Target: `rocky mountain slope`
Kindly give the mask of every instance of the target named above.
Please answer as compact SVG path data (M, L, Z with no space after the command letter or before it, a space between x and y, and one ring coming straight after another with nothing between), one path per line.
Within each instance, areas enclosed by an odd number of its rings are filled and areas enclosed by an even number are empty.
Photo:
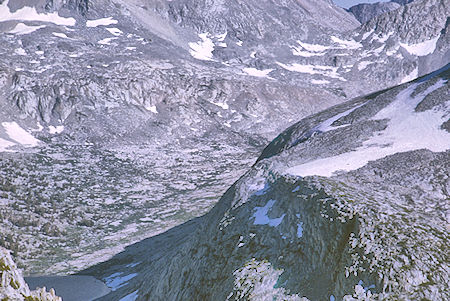
M379 2L375 3L362 3L352 6L347 10L352 13L359 22L363 24L372 19L387 12L392 11L398 9L401 5L395 2Z
M55 295L55 291L51 288L49 292L46 291L45 287L37 290L31 291L25 282L21 273L17 268L8 250L7 250L0 246L0 296L1 300L28 301L62 301L62 299Z
M449 6L445 0L415 1L400 13L387 14L362 26L349 14L328 1L220 1L92 0L2 0L0 6L0 140L0 234L0 243L13 250L28 273L72 272L109 257L125 246L207 212L222 194L248 167L266 143L284 128L303 117L354 97L407 81L449 62Z
M442 69L412 82L355 99L306 118L288 128L267 146L254 166L230 188L208 214L131 246L110 260L83 272L103 279L113 290L104 300L241 300L299 300L446 300L450 297L448 259L445 249L449 242L449 196L450 181L448 173L450 166L450 64Z

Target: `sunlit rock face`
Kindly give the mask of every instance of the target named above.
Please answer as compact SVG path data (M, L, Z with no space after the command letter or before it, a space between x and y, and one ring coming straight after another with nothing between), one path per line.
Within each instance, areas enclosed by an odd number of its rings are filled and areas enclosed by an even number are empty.
M3 0L0 5L0 167L0 221L1 244L13 251L28 273L58 273L78 271L96 262L105 260L130 244L159 233L209 211L223 194L254 162L266 144L285 128L304 117L355 97L408 81L448 63L448 5L443 1L418 1L400 13L377 18L362 26L348 13L327 1L194 1L127 1L111 0L21 1ZM385 124L378 120L374 125L381 129ZM266 202L254 206L269 209Z
M30 300L35 301L62 301L62 299L55 295L55 291L52 289L48 292L43 288L31 291L25 281L24 281L21 270L18 269L11 256L9 251L2 247L0 247L0 299L5 300L26 301Z
M445 266L446 254L443 250L448 241L448 218L446 205L449 198L447 169L450 162L449 93L450 64L441 70L412 82L350 101L304 119L284 131L266 147L255 165L228 190L208 214L131 246L108 261L83 272L106 280L113 275L127 279L103 300L133 295L137 300L172 299L193 299L264 300L269 296L279 300L296 300L447 299L449 273Z

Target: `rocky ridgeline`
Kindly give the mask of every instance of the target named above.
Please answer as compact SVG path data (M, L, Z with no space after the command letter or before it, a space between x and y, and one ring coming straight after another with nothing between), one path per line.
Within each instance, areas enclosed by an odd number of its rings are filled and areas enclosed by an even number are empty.
M352 13L359 22L363 24L372 19L387 12L397 9L402 5L394 2L378 2L376 3L364 3L358 4L349 8L348 11Z
M0 139L2 150L15 151L1 154L0 232L5 236L0 243L12 247L29 271L72 272L104 258L123 246L150 236L208 211L230 185L241 176L264 146L283 129L301 118L352 98L408 81L448 63L449 30L447 1L421 0L374 19L360 27L353 17L327 0L273 1L174 1L118 0L60 1L4 0L0 6L0 86ZM32 20L24 20L17 11L24 9ZM380 128L384 123L369 124Z
M110 282L121 283L102 300L117 300L126 296L135 300L248 300L273 300L448 300L449 292L446 246L449 242L448 225L448 169L450 162L449 87L450 69L450 64L440 71L411 83L355 99L302 120L286 130L267 146L256 164L225 193L215 207L206 215L176 227L167 232L130 246L110 260L82 272Z
M5 301L62 301L62 299L54 294L55 292L52 288L48 293L45 288L43 288L31 291L24 280L21 272L17 267L12 258L8 250L0 246L0 300Z

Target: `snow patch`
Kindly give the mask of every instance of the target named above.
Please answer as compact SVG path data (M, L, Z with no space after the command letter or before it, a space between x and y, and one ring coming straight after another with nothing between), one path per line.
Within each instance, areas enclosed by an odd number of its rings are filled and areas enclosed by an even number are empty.
M358 69L359 71L363 70L369 65L374 63L375 62L367 61L362 61L358 63Z
M11 150L9 150L9 148L15 145L17 145L16 144L10 141L0 138L0 152L11 152Z
M439 36L423 42L415 44L409 44L399 43L401 47L402 47L408 52L413 55L420 56L425 56L434 52L435 51L437 42L440 37L440 34Z
M303 236L303 222L299 222L297 225L297 237L300 238ZM300 219L300 214L296 214L296 217Z
M384 35L380 36L374 36L371 41L377 40L377 41L381 43L385 43L394 33L393 31L390 32Z
M354 40L343 40L339 38L334 36L330 36L330 38L333 42L338 44L339 45L338 47L342 49L355 49L362 48L363 46L361 43L357 42Z
M86 26L88 27L107 26L111 25L116 24L119 22L111 17L106 17L108 18L104 18L93 20L87 20L86 22Z
M318 52L320 53L325 51L331 48L330 46L326 46L317 44L311 44L303 42L298 40L297 43L304 49L309 52ZM325 54L323 53L324 54L319 54L321 55Z
M214 49L214 44L210 38L209 37L208 38L209 34L208 32L197 35L200 37L201 41L197 42L190 42L189 44L190 50L190 54L195 58L201 60L211 61L213 57L212 51L213 53Z
M8 32L10 33L20 35L29 34L39 29L46 27L45 25L37 26L30 26L26 25L23 23L18 23L13 29Z
M145 106L145 109L151 112L156 114L158 113L157 109L155 105L151 105L153 106Z
M269 69L259 70L255 68L244 68L243 71L249 75L257 77L267 77L268 74L274 70L275 69Z
M68 26L74 26L77 21L73 18L68 18L60 17L57 12L45 14L39 14L34 7L30 7L26 6L17 10L13 13L10 11L8 6L9 0L5 0L0 6L0 22L17 20L22 21L36 21L53 23L57 25Z
M110 45L111 41L115 39L118 39L116 38L106 38L104 39L103 39L99 41L98 40L98 44L105 45Z
M236 42L236 45L240 47L242 47L243 43L243 41L239 40L240 41Z
M139 274L135 273L134 273L121 277L120 275L124 274L122 272L118 272L113 274L108 277L104 278L105 284L113 291L114 291L123 286L127 284L129 280L130 280Z
M363 40L365 40L376 30L372 29L370 31L363 34L362 39Z
M278 218L272 218L274 219L269 218L267 214L268 214L269 210L271 210L276 201L277 200L269 200L265 206L263 207L256 207L254 208L255 212L254 211L253 218L255 219L253 224L256 225L268 225L272 227L276 227L281 224L282 221L285 215L285 214Z
M259 196L264 195L269 188L270 187L266 180L263 178L256 178L253 183L249 184L248 187L249 191L255 195Z
M355 150L335 156L315 160L296 166L287 169L287 173L303 177L315 175L329 177L338 171L348 171L357 169L364 166L370 161L377 160L396 153L416 150L421 149L427 149L434 152L441 152L450 149L450 134L446 130L442 130L440 125L448 119L449 112L430 110L423 112L415 112L415 107L431 92L443 86L447 81L441 80L425 91L414 97L410 96L419 84L413 84L399 93L394 101L386 107L378 112L372 119L377 120L389 119L390 120L386 129L376 133Z
M25 146L34 147L38 145L40 141L34 137L28 132L22 128L15 122L3 122L2 124L8 136L13 140Z
M15 53L19 55L23 55L23 56L27 55L27 54L23 48L17 48L16 50L15 48Z
M59 134L63 132L64 130L64 126L60 125L62 126L49 126L49 133L52 134Z
M327 132L335 130L339 128L345 127L350 125L348 125L332 126L333 123L341 118L346 116L348 115L360 107L366 104L368 102L365 102L350 109L336 115L326 120L317 126L313 128L313 132Z
M138 292L139 291L136 291L132 293L128 295L127 295L119 300L120 301L134 301L139 297Z
M123 33L120 29L116 28L104 28L113 35L115 36L119 36Z
M329 47L320 45L304 43L300 41L296 41L300 45L298 46L291 46L293 55L298 56L308 57L317 56L321 56L325 55L325 50L329 49Z
M224 103L216 102L212 102L211 100L211 103L222 108L222 109L227 110L229 109L229 105L227 103L223 102Z
M52 34L57 37L64 38L68 39L68 36L66 34L57 32L53 32Z
M345 81L345 79L341 77L340 76L337 71L338 67L325 66L321 65L304 65L296 63L291 64L289 65L278 62L276 62L278 65L287 70L292 72L296 72L312 74L318 74L333 78L339 79Z
M225 32L225 33L217 35L214 37L218 40L216 41L222 42L224 41L227 35L227 32Z

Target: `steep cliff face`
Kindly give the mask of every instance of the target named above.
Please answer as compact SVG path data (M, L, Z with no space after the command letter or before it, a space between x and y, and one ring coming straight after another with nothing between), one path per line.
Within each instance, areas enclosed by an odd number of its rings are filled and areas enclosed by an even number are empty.
M217 205L206 215L129 247L109 261L82 272L102 278L108 283L121 283L104 300L133 296L134 300L195 299L202 300L226 299L281 300L321 300L422 299L445 300L449 297L448 271L446 267L447 256L444 250L449 241L447 207L449 180L447 171L450 165L449 91L450 65L440 71L410 83L353 100L302 120L284 132L268 145L258 162L225 193Z
M55 295L55 291L51 288L49 292L46 291L45 287L37 290L31 291L23 278L21 271L17 267L12 258L8 250L0 246L0 296L1 300L28 301L62 301L62 299Z
M373 4L365 3L358 4L349 8L348 11L352 13L359 22L363 24L374 18L387 12L392 11L399 8L401 5L397 3L393 2L378 2Z

